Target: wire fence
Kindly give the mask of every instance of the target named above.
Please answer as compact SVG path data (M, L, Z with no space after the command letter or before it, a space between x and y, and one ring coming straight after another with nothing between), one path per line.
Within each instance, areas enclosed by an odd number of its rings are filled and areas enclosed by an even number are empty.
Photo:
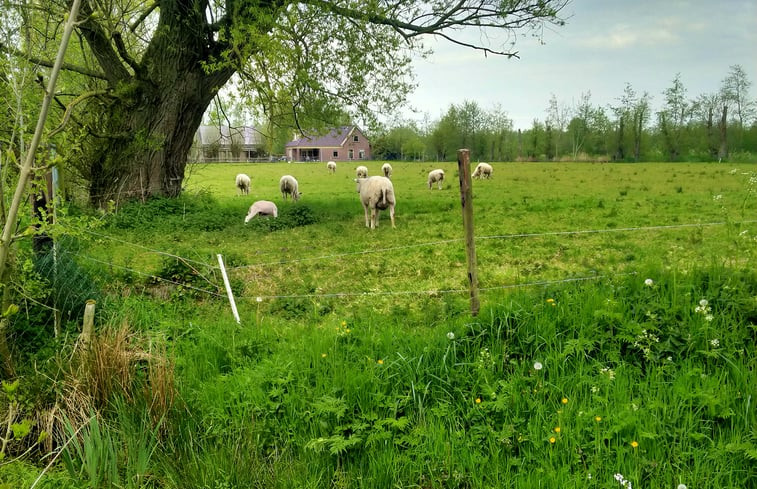
M175 278L164 273L145 271L109 260L91 256L81 249L58 248L57 256L46 258L42 267L47 271L45 275L59 290L55 306L74 314L74 304L82 304L98 292L81 284L93 283L87 271L75 266L75 262L88 263L99 269L118 270L125 274L133 274L155 284L165 284L215 299L226 299L224 288L218 276L220 269L217 264L184 257L175 253L132 242L100 232L84 230L85 235L95 239L106 240L150 254L174 260L189 270L192 280L187 280L180 274ZM276 300L360 298L427 296L435 296L470 293L469 289L452 287L435 289L371 291L367 290L280 294L247 294L240 300L260 302ZM375 254L395 254L399 251L462 243L464 238L447 239L396 246L310 256L304 256L229 267L228 272L243 272L252 268L286 265L323 260L342 261L347 257ZM727 222L692 223L600 229L554 231L477 236L475 241L525 239L559 236L576 236L597 234L630 233L725 226ZM570 283L590 281L637 274L636 270L609 274L591 273L571 277L496 284L479 287L480 292L498 291L534 287L547 287ZM757 220L746 220L740 224L756 224ZM70 284L79 284L73 288Z

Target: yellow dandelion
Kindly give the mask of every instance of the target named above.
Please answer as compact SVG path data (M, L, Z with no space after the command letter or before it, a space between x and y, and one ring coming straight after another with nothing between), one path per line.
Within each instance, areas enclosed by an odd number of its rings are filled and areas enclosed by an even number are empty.
M561 432L561 428L558 426L554 428L554 432L556 433L560 433Z
M326 353L322 353L321 356L322 358L326 358L327 354Z
M554 444L556 442L556 438L553 436L549 438L549 442L552 444Z
M638 442L634 440L630 444L632 448L636 448L640 445L639 444Z
M350 329L348 328L346 329L345 330L346 333L350 333Z
M383 359L378 359L377 363L380 365L383 365L384 363Z
M595 416L595 418L594 418L596 422L601 422L602 420L603 419L599 416Z
M548 303L553 303L555 302L554 299L550 298L549 298L545 301Z
M561 403L563 404L567 404L569 402L567 398L566 399L565 397L561 399Z
M482 401L480 397L479 397L475 399L475 403L478 404L480 404Z
M346 324L346 321L342 321L341 324L342 327L346 326L347 322Z

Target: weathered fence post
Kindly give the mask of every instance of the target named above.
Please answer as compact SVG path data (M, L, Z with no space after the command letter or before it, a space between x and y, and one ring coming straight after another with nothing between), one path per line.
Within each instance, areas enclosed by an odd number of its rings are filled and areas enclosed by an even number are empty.
M458 168L464 229L465 233L465 241L468 269L468 276L470 292L471 312L472 316L477 316L480 307L478 292L478 287L477 268L474 235L474 230L472 194L472 186L470 168L470 158L468 149L460 149L458 152Z
M86 301L83 319L82 331L80 335L80 343L83 349L87 349L92 341L94 328L94 315L96 302L90 299Z

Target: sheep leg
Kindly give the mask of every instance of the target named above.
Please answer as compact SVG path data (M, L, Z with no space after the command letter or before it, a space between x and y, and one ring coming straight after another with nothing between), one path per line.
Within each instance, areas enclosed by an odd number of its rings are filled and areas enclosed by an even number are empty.
M369 218L370 220L369 207L367 204L363 204L365 217L365 223L366 227L371 227L370 225Z
M391 221L392 228L396 228L395 223L395 214L394 205L390 205L389 208L390 217Z
M375 207L371 207L371 229L374 229L378 227L378 211Z

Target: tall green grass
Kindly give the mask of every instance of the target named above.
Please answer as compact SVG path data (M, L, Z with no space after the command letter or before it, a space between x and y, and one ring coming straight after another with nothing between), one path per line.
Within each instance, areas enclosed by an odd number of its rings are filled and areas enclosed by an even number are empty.
M160 421L141 415L146 407L113 402L68 453L72 477L56 470L52 476L74 487L203 488L353 487L358 488L620 487L616 473L637 487L743 488L757 485L757 350L757 290L755 226L755 166L733 169L724 165L583 165L495 164L494 180L474 182L482 306L477 318L469 315L455 167L446 163L446 188L430 191L424 184L430 164L396 163L394 179L398 197L397 230L383 222L375 232L365 229L350 170L341 164L335 177L319 165L215 165L195 169L183 199L125 208L106 218L82 254L114 265L100 270L109 324L125 322L142 337L161 344L174 365L178 400ZM242 318L241 326L232 319L214 265L215 252L225 255ZM247 206L260 198L277 201L286 219L242 225ZM304 196L297 204L278 202L276 183L283 172L297 176ZM251 197L235 197L234 175L244 170L254 178ZM88 443L106 451L108 464L82 448ZM678 224L693 227L616 231L627 228ZM216 291L217 295L180 287L176 283ZM0 467L0 485L13 480ZM12 465L14 475L29 467Z

